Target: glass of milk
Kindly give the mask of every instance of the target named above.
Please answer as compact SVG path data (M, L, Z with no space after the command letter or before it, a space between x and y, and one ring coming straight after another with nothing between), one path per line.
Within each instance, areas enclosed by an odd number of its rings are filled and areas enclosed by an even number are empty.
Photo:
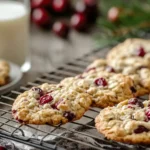
M5 59L14 63L18 64L23 72L27 72L30 68L31 67L30 63L29 44L29 24L30 8L29 1L31 0L0 0L0 59Z

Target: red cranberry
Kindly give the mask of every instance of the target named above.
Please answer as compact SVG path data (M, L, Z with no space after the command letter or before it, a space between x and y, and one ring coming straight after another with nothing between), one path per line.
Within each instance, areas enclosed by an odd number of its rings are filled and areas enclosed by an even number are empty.
M144 108L144 106L142 102L136 98L131 98L128 102L128 104L135 105L140 106L138 107Z
M134 130L134 133L139 134L139 133L148 132L150 130L145 127L141 125L139 125L137 129Z
M146 53L143 47L139 47L141 48L137 50L137 56L144 57L144 56Z
M12 112L14 115L17 111L18 110L12 110Z
M45 95L41 97L40 100L40 104L43 105L52 101L53 99L54 98L50 95Z
M1 146L0 145L0 150L7 150L5 147Z
M37 92L40 96L43 96L44 93L43 90L37 87L33 87L35 88L32 88L32 90Z
M111 72L115 73L115 71L113 67L109 66L107 66L106 70L107 72Z
M84 4L85 3L87 7L92 7L92 8L97 6L97 0L84 0Z
M58 107L57 106L64 100L62 99L60 100L56 103L55 103L52 105L50 106L54 109L57 109L58 111Z
M81 31L85 30L87 23L86 25L87 21L86 16L85 14L81 14L77 13L78 14L74 14L71 18L71 26L75 29L79 31Z
M52 4L53 10L59 13L61 12L61 13L66 11L66 9L67 11L70 6L69 0L53 0Z
M66 112L62 115L70 121L72 121L75 117L74 113L70 112Z
M23 123L25 121L18 119L18 116L16 119L19 123Z
M62 22L56 22L55 24L54 22L53 28L53 32L58 36L66 38L68 36L69 30L69 26L66 24Z
M41 8L38 8L34 10L32 14L32 19L35 24L41 27L49 27L51 22L51 18L47 11L45 9Z
M99 78L95 80L95 84L99 86L107 86L107 81L103 78Z
M89 72L89 71L97 69L94 67L91 68L89 68L85 70L85 72Z
M31 7L33 8L42 7L46 7L51 6L52 2L52 0L32 0L31 3Z
M109 21L114 22L116 22L119 18L120 11L119 8L115 7L114 7L110 8L110 10L108 12L107 16Z
M148 120L150 120L150 109L148 109L145 114L146 114Z

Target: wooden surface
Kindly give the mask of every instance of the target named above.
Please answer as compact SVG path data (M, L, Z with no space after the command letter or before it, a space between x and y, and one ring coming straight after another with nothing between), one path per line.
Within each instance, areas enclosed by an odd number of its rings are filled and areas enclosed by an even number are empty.
M62 39L53 35L53 33L49 31L43 31L39 29L34 26L34 27L31 28L31 54L30 52L32 66L30 71L24 75L23 82L22 81L23 84L27 82L28 81L32 81L38 76L45 72L49 72L59 66L65 63L81 56L93 50L94 46L93 35L95 31L92 31L88 33L79 33L75 31L70 32L68 40Z

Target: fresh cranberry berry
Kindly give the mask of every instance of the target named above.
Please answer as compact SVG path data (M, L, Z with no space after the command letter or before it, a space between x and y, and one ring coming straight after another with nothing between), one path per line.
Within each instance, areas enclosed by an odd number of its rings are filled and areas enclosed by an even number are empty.
M88 7L94 8L97 7L97 0L84 0L85 5Z
M40 104L43 105L52 101L53 99L54 98L50 95L45 95L41 97L40 100Z
M7 150L5 147L1 146L0 145L0 150Z
M148 120L150 120L150 109L148 109L145 113L147 117Z
M58 36L65 38L68 36L69 30L69 26L66 24L62 22L56 22L55 24L54 22L53 28L53 32Z
M62 115L70 121L72 121L75 117L74 113L68 112L66 112Z
M65 12L69 9L70 5L69 0L53 0L52 5L54 11L60 13Z
M115 7L114 7L110 8L110 10L108 12L107 16L109 21L114 22L116 22L119 18L120 11L119 8Z
M75 14L71 17L71 25L74 29L78 31L82 31L85 30L87 23L86 15L82 13L82 14L77 13Z
M42 7L46 7L51 6L52 2L52 0L31 0L31 7L33 8Z
M150 130L145 127L141 125L139 125L137 129L134 130L134 133L139 134L139 133L148 132Z
M49 27L51 22L51 18L47 11L45 9L41 8L38 8L34 10L32 14L32 19L35 24L41 27Z
M97 69L94 67L91 68L89 68L85 70L85 72L89 72L89 71Z
M40 96L43 96L44 93L42 89L37 87L33 87L35 88L32 88L32 90L37 92Z
M137 51L137 56L144 57L144 56L146 53L143 47L140 47Z
M136 87L131 86L130 89L132 92L132 93L136 93L138 91L134 88Z
M108 83L107 82L104 78L99 78L95 80L95 84L98 86L107 86Z
M107 66L106 70L107 72L111 72L115 73L115 71L113 67L109 66Z

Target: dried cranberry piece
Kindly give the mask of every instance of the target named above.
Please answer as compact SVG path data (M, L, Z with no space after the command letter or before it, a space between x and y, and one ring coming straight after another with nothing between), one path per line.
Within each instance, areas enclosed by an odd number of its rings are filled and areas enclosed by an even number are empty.
M56 107L64 100L62 99L61 98L58 102L51 105L52 108L55 109L60 110Z
M0 150L7 150L5 147L1 146L0 145Z
M137 51L137 56L144 57L144 56L146 53L143 47L140 47Z
M17 111L18 110L12 110L12 112L14 115Z
M137 89L136 91L135 87L131 86L130 89L132 92L132 93L136 93Z
M143 104L139 99L135 98L131 98L128 102L128 104L135 105L140 106L138 107L144 108L144 105Z
M16 119L19 123L23 123L24 121L20 119L19 120L17 116Z
M43 96L44 93L42 89L37 87L33 87L35 88L32 88L32 90L37 92L40 96Z
M145 116L146 115L148 120L150 120L150 109L149 109L145 112Z
M75 118L75 114L71 112L64 112L63 116L66 118L70 121L71 121Z
M145 127L141 125L139 125L137 129L134 130L134 133L139 134L139 133L148 132L150 130Z
M115 73L115 69L113 67L109 66L107 66L106 70L107 72L111 72Z
M54 98L50 95L45 95L41 97L40 100L40 104L42 105L52 101L53 99Z
M102 78L99 78L95 80L95 84L98 86L107 86L107 83L106 79Z

